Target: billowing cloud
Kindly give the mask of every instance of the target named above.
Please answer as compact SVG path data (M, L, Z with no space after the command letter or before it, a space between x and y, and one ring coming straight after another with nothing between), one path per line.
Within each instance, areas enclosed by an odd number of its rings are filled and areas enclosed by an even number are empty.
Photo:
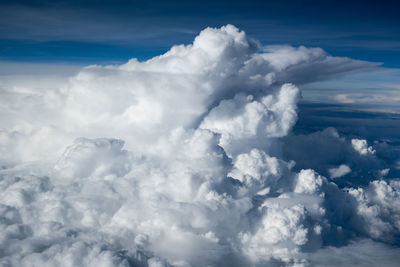
M1 151L0 190L0 264L15 266L99 266L219 266L241 266L263 264L290 265L305 265L320 262L321 258L312 255L332 250L331 246L342 246L361 238L392 244L399 243L398 181L369 181L343 189L323 175L331 169L333 178L344 176L351 168L355 176L361 173L348 164L369 164L382 174L385 167L363 140L343 138L334 128L304 136L289 135L297 119L297 104L301 93L294 83L306 83L328 78L372 65L367 62L329 56L322 49L284 46L260 47L234 26L228 25L218 29L207 28L198 35L192 44L174 46L164 54L143 62L133 59L122 65L88 66L66 81L56 80L44 87L38 87L33 83L21 86L2 85L0 147ZM342 153L350 163L337 160Z
M283 158L286 160L294 160L296 163L294 170L298 171L304 168L312 168L327 177L335 179L345 176L346 179L338 179L334 182L341 186L351 186L366 185L372 180L386 176L390 170L395 168L395 162L392 160L398 158L393 153L398 149L395 145L393 148L384 142L374 142L372 146L368 146L367 140L348 137L342 135L335 129L330 127L320 131L313 132L309 134L291 134L284 137L283 148ZM382 173L386 168L387 170Z
M361 155L371 155L375 154L376 151L370 146L368 146L367 141L363 139L352 139L351 142L353 148Z

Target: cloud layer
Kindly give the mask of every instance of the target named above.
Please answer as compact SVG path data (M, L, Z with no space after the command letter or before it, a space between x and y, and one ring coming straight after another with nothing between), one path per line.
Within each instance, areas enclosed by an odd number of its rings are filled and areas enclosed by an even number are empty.
M332 248L362 242L368 248L375 246L385 250L381 242L393 245L399 244L400 211L398 207L399 182L380 180L356 184L344 189L334 182L361 170L344 164L371 164L384 177L383 163L364 139L344 139L332 128L309 136L292 136L290 131L297 119L297 103L301 94L296 85L327 79L351 71L373 66L367 62L331 56L318 48L279 46L261 47L231 24L218 29L208 28L202 31L190 45L176 45L164 54L143 62L133 59L122 65L88 66L66 81L54 80L44 84L9 82L1 83L1 116L2 128L0 134L1 163L0 198L0 264L15 266L237 266L265 264L278 265L306 265L322 261L318 254L333 250L338 255L340 249ZM338 160L339 155L344 155L345 162ZM318 162L312 154L321 155Z

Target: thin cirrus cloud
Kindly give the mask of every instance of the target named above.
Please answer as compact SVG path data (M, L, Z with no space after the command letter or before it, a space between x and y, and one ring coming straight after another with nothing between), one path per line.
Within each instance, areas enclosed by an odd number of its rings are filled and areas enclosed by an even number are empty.
M347 104L348 108L352 107L359 110L388 112L395 113L399 113L399 109L398 102L400 97L399 82L399 70L381 67L379 67L345 76L339 77L334 80L316 82L302 86L304 99L310 101L316 101L328 103Z
M0 263L4 265L35 266L71 265L76 266L245 266L253 265L304 266L324 263L325 256L329 253L328 261L374 263L378 258L389 265L396 261L398 253L400 183L395 179L380 179L372 177L362 183L357 178L361 171L353 166L370 166L372 173L391 174L381 151L393 151L383 143L370 144L367 140L341 136L335 129L300 135L293 134L292 129L297 120L300 89L293 83L306 84L376 65L368 62L333 56L318 48L279 46L263 48L234 26L228 25L219 28L206 28L188 45L176 45L163 54L142 62L132 59L123 64L102 66L89 65L70 78L60 77L38 81L17 77L1 84L0 177L1 254ZM352 183L337 184L347 171L339 168L333 172L338 177L333 180L324 175L341 164L351 166ZM362 153L364 148L377 153ZM360 260L359 253L368 253Z

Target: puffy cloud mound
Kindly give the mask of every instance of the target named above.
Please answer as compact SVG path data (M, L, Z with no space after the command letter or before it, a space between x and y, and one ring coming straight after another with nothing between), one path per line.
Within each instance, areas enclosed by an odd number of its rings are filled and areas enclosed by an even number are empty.
M356 211L361 217L364 222L362 225L364 231L365 231L375 239L382 240L393 243L398 243L399 241L398 235L400 228L400 205L400 181L396 180L392 180L388 182L379 180L370 183L368 187L366 188L351 189L349 192L357 201Z
M79 178L91 176L101 176L106 177L109 175L122 176L129 172L131 163L128 152L122 149L124 145L123 140L101 138L95 139L77 138L71 146L67 147L65 151L54 167L56 171L60 173L63 177Z
M357 186L362 185L367 186L370 181L375 179L384 177L388 174L390 170L395 168L393 160L398 157L393 154L396 150L391 148L384 142L374 142L373 146L368 146L366 139L356 139L343 136L334 128L326 128L326 129L308 134L290 134L284 137L283 148L283 159L288 160L294 160L296 163L294 170L299 171L304 168L311 168L323 175L335 179L335 183L342 187Z
M351 142L354 149L355 150L361 155L371 155L375 154L376 151L370 146L368 146L367 141L363 139L352 139Z
M167 53L143 62L133 59L122 65L88 66L67 81L52 83L38 89L34 83L12 86L2 83L0 153L0 265L9 266L188 266L308 265L321 259L309 255L333 248L325 246L347 244L354 238L364 238L394 244L399 243L398 181L373 181L369 186L341 189L322 175L330 169L332 179L344 176L351 168L335 158L344 152L348 158L358 157L350 163L375 161L374 150L361 140L349 142L332 129L309 136L287 136L297 119L297 102L301 95L295 84L312 82L373 65L366 62L330 56L319 48L279 46L261 47L231 24L218 29L207 28L198 35L192 44L174 46ZM321 161L322 171L313 169L316 161L307 154L312 152L324 158L327 146L334 152L329 161Z
M338 178L346 175L350 173L351 172L351 168L348 166L344 164L342 164L336 168L329 169L330 177L333 178Z

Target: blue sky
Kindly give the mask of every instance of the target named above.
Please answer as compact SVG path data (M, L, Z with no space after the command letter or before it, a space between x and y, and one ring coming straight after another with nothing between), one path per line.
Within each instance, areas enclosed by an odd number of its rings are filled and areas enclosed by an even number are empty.
M12 1L5 0L0 3L0 60L13 61L102 63L119 62L135 57L143 60L159 54L178 43L189 43L200 30L208 26L217 27L230 23L246 31L249 36L258 40L263 44L284 44L314 46L321 47L335 56L347 56L353 58L384 63L384 67L400 67L400 19L398 15L400 4L395 1L285 1L203 1L195 3L187 1Z

